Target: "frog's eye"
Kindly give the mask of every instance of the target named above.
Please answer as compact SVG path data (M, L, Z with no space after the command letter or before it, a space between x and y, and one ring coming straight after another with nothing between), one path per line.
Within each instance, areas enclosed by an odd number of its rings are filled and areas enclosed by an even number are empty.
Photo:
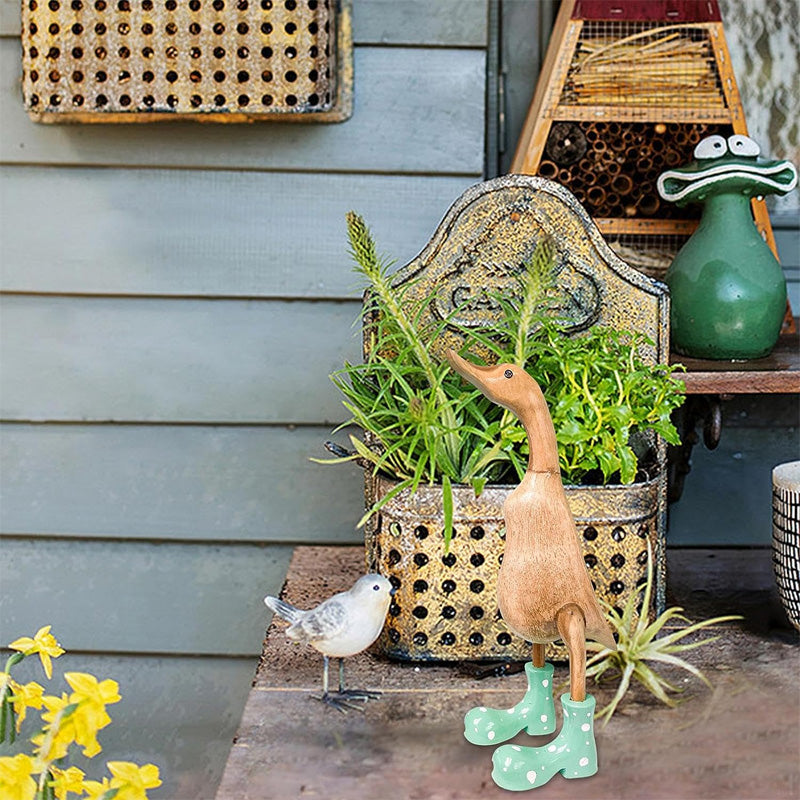
M734 155L755 157L760 154L760 146L753 140L746 136L737 134L729 137L727 141L730 152Z
M694 152L694 156L697 160L715 158L725 155L728 150L725 138L719 135L712 135L700 141L695 148Z

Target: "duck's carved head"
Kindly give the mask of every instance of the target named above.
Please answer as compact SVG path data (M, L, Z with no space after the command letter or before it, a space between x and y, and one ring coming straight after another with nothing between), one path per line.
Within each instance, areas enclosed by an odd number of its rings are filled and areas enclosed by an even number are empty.
M522 409L526 407L530 399L532 391L539 388L535 380L521 367L508 363L485 366L476 365L466 360L451 349L445 354L450 366L466 380L480 390L484 395L497 404L513 412L519 416Z

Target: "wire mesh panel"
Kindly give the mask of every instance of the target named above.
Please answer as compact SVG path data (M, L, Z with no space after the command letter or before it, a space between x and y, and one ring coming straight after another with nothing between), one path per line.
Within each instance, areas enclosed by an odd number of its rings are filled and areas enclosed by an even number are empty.
M336 0L23 0L23 94L26 110L39 121L149 121L179 116L230 121L260 118L338 120L348 116L350 68L349 6L338 12Z
M586 20L583 25L562 92L560 103L566 105L683 106L708 115L727 106L708 28L685 25L664 25L657 22L602 20Z

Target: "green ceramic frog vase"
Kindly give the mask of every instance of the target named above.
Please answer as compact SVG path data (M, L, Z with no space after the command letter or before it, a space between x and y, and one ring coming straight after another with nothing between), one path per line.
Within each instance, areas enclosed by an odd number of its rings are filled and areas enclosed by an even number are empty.
M797 170L789 161L759 161L760 146L747 136L737 134L726 138L715 134L700 141L694 151L694 161L687 166L666 171L658 178L658 191L662 198L682 206L695 201L704 205L698 228L677 254L664 279L670 288L672 348L679 353L689 356L713 359L755 359L767 355L776 343L786 309L786 284L781 267L755 226L751 211L751 198L771 194L785 195L795 187L798 179Z

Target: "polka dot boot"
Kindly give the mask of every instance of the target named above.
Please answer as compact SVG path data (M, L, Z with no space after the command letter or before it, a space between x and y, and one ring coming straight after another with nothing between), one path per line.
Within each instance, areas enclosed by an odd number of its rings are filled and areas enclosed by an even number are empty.
M593 728L595 699L589 694L583 702L572 701L567 693L561 697L564 719L561 731L552 743L539 747L522 747L515 745L503 745L494 752L492 778L497 785L506 790L520 791L545 785L558 771L566 778L586 778L597 772L597 759Z
M498 744L508 740L524 729L531 735L551 734L555 729L555 710L552 691L553 666L549 663L538 669L530 662L525 665L528 682L528 688L522 700L510 709L497 709L481 707L471 709L465 716L465 738L473 744L482 745Z

